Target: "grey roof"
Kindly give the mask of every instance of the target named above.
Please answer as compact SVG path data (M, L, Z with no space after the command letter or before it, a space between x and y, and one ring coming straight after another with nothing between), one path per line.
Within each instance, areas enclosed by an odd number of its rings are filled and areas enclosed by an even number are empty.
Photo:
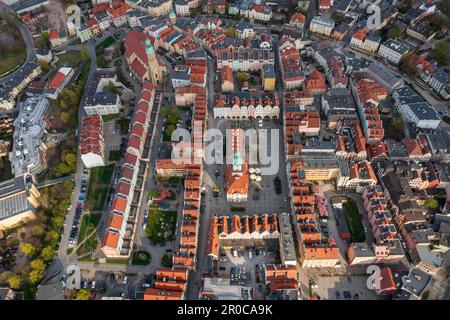
M290 221L288 213L280 213L278 216L279 220L279 224L281 237L281 240L283 244L283 251L284 249L283 255L285 260L292 261L296 261L296 253L294 243L292 230Z
M99 105L115 105L119 96L117 93L107 92L101 92L94 95L88 96L86 98L83 105L85 107L87 107Z
M387 39L382 45L400 54L404 54L408 52L410 48L399 41L397 40L391 39Z
M436 79L436 80L443 84L447 84L447 86L450 82L450 72L449 72L442 68L439 68L432 77Z
M417 297L420 297L431 280L431 276L426 273L420 269L416 268L411 268L407 276L402 277L403 284L402 289L408 292Z
M26 11L29 10L28 8L40 5L44 5L48 3L48 0L24 0L19 2L18 2L11 7L12 10L17 13L21 13Z
M33 62L28 62L20 68L18 72L12 77L6 77L7 81L0 80L0 99L5 99L5 100L9 99L10 95L10 92L16 87L26 78L37 68L39 67L37 63Z
M35 210L29 203L27 199L27 193L25 183L23 177L20 177L0 182L0 220L6 219L12 216L23 213L29 210Z
M63 282L61 282L54 284L40 285L38 288L36 295L36 299L39 300L65 300L65 286Z
M435 109L426 103L424 102L420 103L410 104L409 107L411 110L419 120L435 120L439 121L441 120L437 113Z
M384 65L378 62L374 62L368 66L368 70L374 77L385 85L391 90L395 89L403 84L403 81L401 77L397 76L392 72Z
M364 242L359 242L355 243L351 243L357 257L375 257L375 254L373 249L368 243Z
M409 154L406 148L403 143L390 139L386 139L385 142L386 145L389 153L390 158L408 158Z
M263 67L263 73L264 77L268 77L270 78L275 77L275 73L274 66L273 64L264 64Z

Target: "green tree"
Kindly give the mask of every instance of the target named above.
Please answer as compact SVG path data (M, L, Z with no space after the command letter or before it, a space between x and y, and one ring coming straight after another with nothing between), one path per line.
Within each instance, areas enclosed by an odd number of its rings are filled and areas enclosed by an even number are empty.
M64 160L69 166L74 167L76 166L77 158L75 154L70 152L68 153L66 153L64 157Z
M450 41L443 41L436 44L434 52L434 56L437 61L440 65L445 66L449 64L450 62Z
M2 282L7 282L13 275L14 277L14 273L11 271L7 270L7 271L2 272L0 276L0 278Z
M54 248L50 245L46 247L41 251L41 256L45 261L49 261L53 259L55 252Z
M448 17L450 18L450 0L440 0L437 4L438 8Z
M404 32L401 28L395 27L388 29L388 37L391 38L395 39L402 38L404 34Z
M48 63L44 61L39 60L38 63L43 72L46 73L50 70L50 67Z
M61 115L61 121L65 124L69 123L70 119L71 118L69 113L67 112L62 112Z
M77 291L76 298L74 299L79 300L89 300L89 291L86 289L81 289Z
M439 203L437 199L433 198L428 198L426 201L425 199L424 206L427 208L431 210L434 210L439 208Z
M34 247L31 243L24 243L24 244L20 246L20 249L24 254L28 256L32 256L36 251L35 245Z
M237 71L236 78L239 82L248 81L249 75L247 72L239 71L238 73Z
M43 276L43 272L38 270L33 270L29 273L28 277L29 281L33 284L37 284L41 280Z
M32 231L32 235L36 237L40 237L42 234L43 236L44 230L43 226L39 225L35 225L34 227L33 225Z
M60 101L59 99L59 104L61 109L63 110L67 110L67 106L68 108L66 101L62 99Z
M50 230L46 235L45 240L49 242L52 242L58 239L59 235L55 230Z
M149 198L155 199L156 198L160 195L159 194L158 190L154 189L150 191L149 192Z
M344 16L344 14L340 12L335 11L335 12L332 13L331 18L337 23L341 22L343 20Z
M165 139L166 141L170 141L172 136L172 133L176 130L176 126L172 124L171 124L167 126L164 133Z
M43 32L39 38L37 42L37 47L41 49L47 47L49 47L51 45L49 37L49 33L47 32Z
M9 287L12 289L20 289L22 281L23 280L21 276L17 275L11 276L8 280Z
M53 218L52 216L52 221L56 228L59 228L63 226L64 222L64 217L62 216L54 216Z
M170 255L166 254L162 257L161 264L164 267L168 267L168 268L172 267L172 257Z
M43 260L41 259L36 259L32 261L31 262L30 264L32 269L37 271L41 271L41 272L45 270L45 264Z

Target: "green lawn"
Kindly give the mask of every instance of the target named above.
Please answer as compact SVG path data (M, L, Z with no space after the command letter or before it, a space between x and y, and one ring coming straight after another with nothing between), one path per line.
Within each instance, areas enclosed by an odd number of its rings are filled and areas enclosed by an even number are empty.
M133 253L132 262L133 265L146 265L150 264L151 260L151 256L149 252L145 251L137 251Z
M89 235L94 231L100 220L101 215L95 214L88 214L83 217L81 224L77 243L81 243L85 238L85 237ZM91 252L96 249L97 243L97 236L95 233L89 237L77 251L77 253L79 256L87 254Z
M361 219L359 213L358 208L356 204L353 200L348 198L346 203L343 203L343 209L346 221L350 231L352 238L352 242L363 242L365 239L365 234Z
M117 124L119 125L121 133L123 134L127 134L129 131L129 119L126 118L122 118L117 120Z
M19 29L14 23L14 19L10 14L0 13L0 75L2 75L12 71L17 67L25 60L26 56L26 47Z
M169 241L172 241L174 238L175 227L177 215L177 211L159 211L156 207L152 207L149 212L148 222L146 228L146 234L149 240L155 245L162 245Z
M120 116L120 114L118 113L116 114L102 115L102 118L103 122L108 122L118 119Z
M106 263L111 264L120 264L125 265L123 264L128 264L128 259L118 258L109 258L111 259L106 259Z
M109 187L114 168L114 165L93 168L91 171L87 193L86 202L86 210L91 211L97 211L103 209L106 197Z
M25 60L26 56L26 54L24 50L23 52L10 53L12 54L10 55L4 55L0 56L1 57L0 70L0 74L6 74L13 70L17 67Z
M69 51L58 56L58 60L56 64L57 69L58 68L63 67L76 67L81 61L81 59L80 52L74 51Z

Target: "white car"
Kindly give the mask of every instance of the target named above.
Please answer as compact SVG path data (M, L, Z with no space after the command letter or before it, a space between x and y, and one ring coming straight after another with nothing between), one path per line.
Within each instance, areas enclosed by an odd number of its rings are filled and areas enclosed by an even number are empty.
M123 279L123 284L126 284L128 279L128 278L126 275Z
M96 281L94 280L91 285L91 289L95 289L96 283Z

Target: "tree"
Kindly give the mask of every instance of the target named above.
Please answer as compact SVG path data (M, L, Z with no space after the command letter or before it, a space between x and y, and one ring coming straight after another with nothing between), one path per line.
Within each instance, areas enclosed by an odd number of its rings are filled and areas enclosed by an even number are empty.
M249 74L246 72L239 71L236 75L236 79L240 82L247 81L249 77Z
M54 231L56 230L52 230L48 232L47 233L45 239L46 241L51 242L57 240L59 236L58 232Z
M75 154L70 152L69 152L64 155L64 160L70 167L74 167L76 166L77 158Z
M170 141L172 138L172 133L176 130L176 126L172 124L170 125L168 125L165 130L164 134L165 138L166 141Z
M161 264L164 267L170 267L168 268L172 267L172 257L170 255L166 254L162 257Z
M405 125L405 121L401 117L397 116L398 117L394 117L389 124L389 127L392 132L397 135L401 135L402 132Z
M437 61L440 65L445 66L449 64L450 62L450 41L443 41L436 44L434 52L434 56Z
M20 250L26 255L28 256L32 256L36 251L36 248L30 243L24 243L24 244L20 246Z
M395 27L388 29L388 37L394 39L402 38L404 33L404 31L400 28L396 27Z
M41 259L36 259L32 261L31 260L30 266L31 264L32 269L37 271L41 271L41 272L45 270L45 264L43 260Z
M66 101L62 99L60 101L59 99L59 104L61 109L64 110L66 110L68 106L67 105Z
M149 192L149 198L155 199L156 198L159 196L159 191L155 189L154 189L150 191Z
M22 281L22 277L18 275L11 276L8 280L9 287L12 289L20 289Z
M33 236L38 237L42 235L43 235L44 231L44 228L40 225L36 225L34 226L33 226L32 230L32 234Z
M427 208L431 210L435 210L439 208L439 202L434 198L428 198L426 201L425 199L424 206Z
M38 63L43 72L46 73L50 70L50 67L48 63L44 61L39 60Z
M448 17L450 17L450 0L440 0L437 4L438 8Z
M119 89L118 89L112 81L109 81L107 85L104 88L105 91L108 91L114 93L120 93Z
M52 221L56 228L59 228L63 226L64 222L64 217L62 216L54 216L53 218L52 216Z
M49 47L51 44L49 37L49 33L47 32L43 32L37 42L37 47L40 49L47 47Z
M416 66L412 64L412 54L407 54L403 56L400 61L400 66L399 66L401 71L407 73L411 75L414 75L416 72Z
M76 298L74 299L79 300L89 300L89 291L86 289L81 289L77 291Z
M55 252L54 248L50 245L46 247L41 251L41 256L45 261L49 261L53 259Z
M61 121L65 124L67 124L70 120L70 114L66 112L62 112L61 115Z
M340 12L335 11L335 12L332 13L331 18L332 19L337 23L341 22L343 20L344 16L344 14Z
M38 270L32 270L29 274L28 276L29 280L32 284L36 284L41 280L43 276L43 272Z
M14 273L13 272L8 270L9 271L5 271L0 275L0 279L4 282L7 282L13 275L14 277Z

